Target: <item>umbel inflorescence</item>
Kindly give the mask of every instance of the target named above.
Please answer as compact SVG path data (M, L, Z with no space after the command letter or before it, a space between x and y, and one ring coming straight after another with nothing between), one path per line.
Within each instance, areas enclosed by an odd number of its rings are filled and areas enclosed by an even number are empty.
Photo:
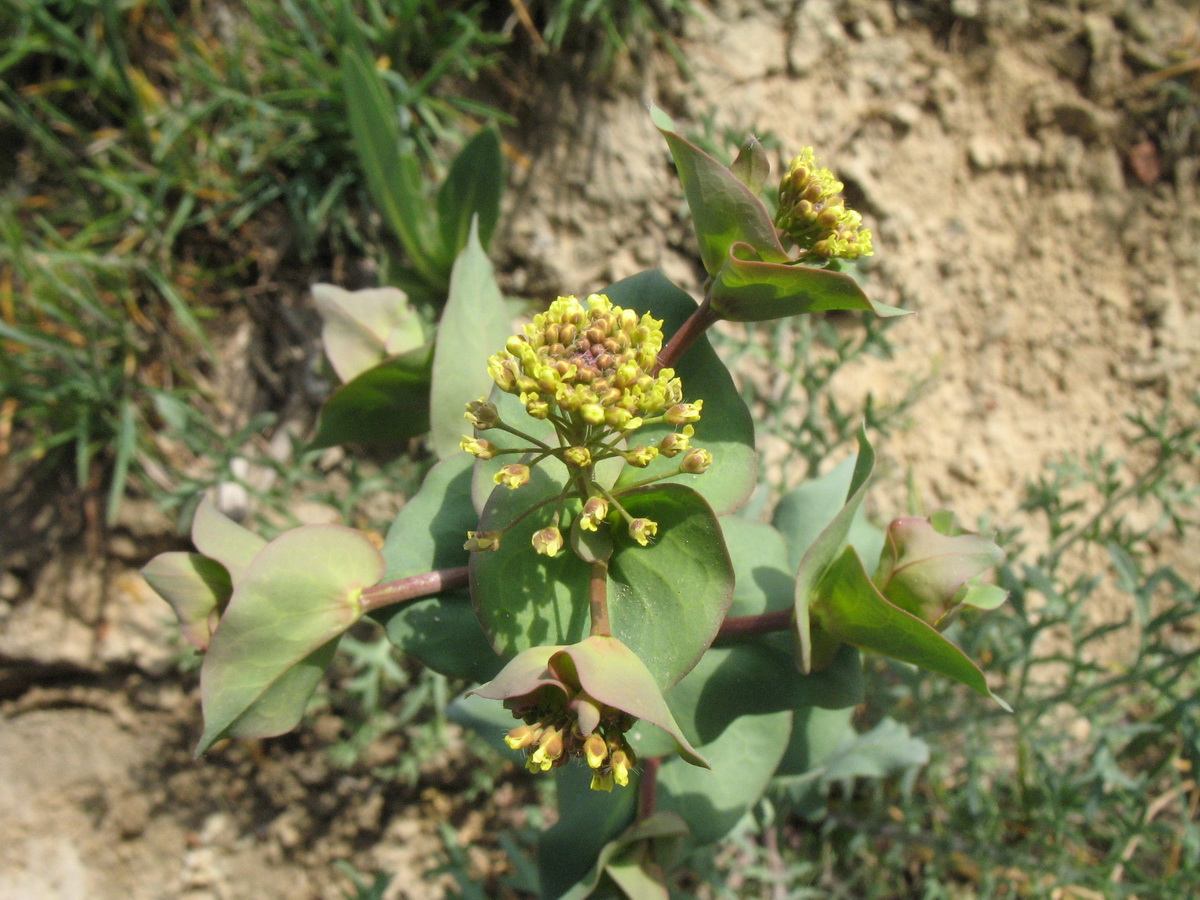
M581 530L597 531L603 522L624 520L630 536L645 547L658 530L654 520L629 516L614 495L595 481L595 465L618 456L631 466L645 468L659 456L682 457L678 468L650 481L682 473L701 474L713 463L709 451L692 447L693 423L699 421L704 401L684 402L682 384L673 369L657 364L663 344L662 321L613 304L605 295L593 294L584 303L574 296L560 297L487 361L489 373L501 391L517 396L529 417L552 423L558 445L538 440L501 419L495 406L482 398L467 405L466 417L479 432L497 428L523 439L523 446L501 449L485 438L464 436L461 448L482 459L492 459L504 453L529 459L502 466L494 475L495 483L515 490L530 481L530 468L550 457L558 459L574 474L565 485L551 526L533 534L533 545L538 552L553 557L562 548L563 500L572 495L583 505L577 519ZM662 422L678 428L652 444L637 445L632 439L641 427ZM472 551L494 550L499 546L500 532L471 532L466 547Z
M809 254L826 259L854 259L873 254L871 231L862 227L862 214L846 206L841 194L845 185L836 178L831 170L818 165L812 148L804 148L790 163L788 171L780 182L778 211L774 225L795 243L803 256Z

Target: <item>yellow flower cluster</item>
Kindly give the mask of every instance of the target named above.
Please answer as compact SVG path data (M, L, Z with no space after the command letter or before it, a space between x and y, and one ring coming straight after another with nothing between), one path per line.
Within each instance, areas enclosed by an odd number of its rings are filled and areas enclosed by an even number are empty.
M874 254L870 230L862 227L862 215L847 207L841 194L844 186L829 169L818 165L812 148L804 148L791 162L787 173L781 181L779 191L779 207L775 222L776 226L790 237L800 249L825 258L854 259Z
M572 296L557 298L548 310L507 341L505 350L489 358L489 373L502 390L519 396L529 415L543 419L555 416L570 425L607 427L624 433L640 427L645 419L656 416L682 401L682 387L673 370L667 367L652 375L663 340L661 321L615 305L604 295L592 294L585 303Z
M592 772L591 789L611 791L615 785L627 787L630 773L636 764L636 756L623 734L635 720L617 710L604 706L580 693L575 706L583 705L583 714L560 711L531 710L526 717L526 723L513 728L504 739L510 749L526 752L526 769L533 773L544 772L567 763L572 758L584 758Z

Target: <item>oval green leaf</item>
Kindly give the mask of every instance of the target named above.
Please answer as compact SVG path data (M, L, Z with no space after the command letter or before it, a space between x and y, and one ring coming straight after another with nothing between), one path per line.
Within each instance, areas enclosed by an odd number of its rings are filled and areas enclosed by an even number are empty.
M340 525L313 525L290 530L265 546L255 557L237 585L211 642L201 670L201 694L206 726L196 751L201 754L216 740L224 736L259 737L283 733L297 723L322 670L332 656L336 639L360 617L359 598L363 588L377 583L384 572L383 558L366 535Z
M704 399L702 418L696 423L692 445L709 450L715 459L712 465L703 475L675 475L665 480L693 488L706 499L719 516L730 513L746 502L756 483L757 462L754 447L753 419L728 371L705 337L700 337L684 355L675 368L687 400ZM657 271L647 271L618 282L603 291L614 303L663 320L664 335L672 335L697 308L695 300ZM646 468L624 467L616 480L615 491L650 478L677 471L681 459L659 456ZM629 440L633 445L654 445L675 428L665 425L645 426L633 433Z
M692 667L714 637L732 599L733 572L717 520L708 504L694 491L679 485L660 485L626 493L620 498L632 517L644 516L658 522L658 538L646 548L635 543L620 526L614 529L614 550L608 573L609 616L613 635L627 645L646 665L661 688L668 689ZM550 558L536 554L531 545L532 533L548 525L555 505L551 503L521 520L506 533L498 551L473 554L470 562L472 594L479 617L499 654L510 656L532 647L577 643L589 633L589 566L569 551ZM529 484L515 491L496 490L485 509L479 528L500 531L533 505L557 494L560 487L537 467Z
M711 650L667 697L683 729L696 736L699 751L709 761L713 771L698 770L679 759L666 759L658 773L658 808L677 812L688 824L694 843L706 844L725 836L764 792L788 746L792 728L792 685L799 680L786 657L759 645L748 644Z
M376 445L396 444L425 433L429 428L429 395L431 371L432 345L425 346L389 359L363 372L334 392L322 407L316 436L310 446L317 448L349 443Z

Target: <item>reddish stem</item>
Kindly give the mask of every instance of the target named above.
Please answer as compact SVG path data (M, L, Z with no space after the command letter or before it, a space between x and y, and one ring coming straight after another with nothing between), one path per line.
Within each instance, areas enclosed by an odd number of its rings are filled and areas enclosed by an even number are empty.
M657 788L657 776L662 760L659 756L645 760L642 776L639 785L638 811L637 816L638 821L643 821L654 814L656 804Z
M468 586L468 568L463 566L441 570L437 570L393 581L383 583L364 589L360 600L361 610L365 614L383 607L436 595L451 589Z
M589 591L591 626L590 631L590 636L611 636L611 628L609 618L607 598L607 563L601 559L591 562L591 572L589 582Z
M749 637L780 631L786 631L792 628L794 612L792 609L784 609L779 611L757 615L727 618L720 627L716 639L727 639Z
M710 299L706 296L698 308L673 335L658 355L653 374L666 367L674 367L681 355L713 324L721 317L711 309Z

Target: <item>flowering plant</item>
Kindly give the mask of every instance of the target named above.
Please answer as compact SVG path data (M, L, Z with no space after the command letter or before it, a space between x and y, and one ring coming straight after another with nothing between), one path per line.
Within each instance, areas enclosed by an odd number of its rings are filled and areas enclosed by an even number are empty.
M897 519L884 534L862 518L875 456L864 432L854 461L780 499L770 522L738 514L757 483L754 422L704 331L719 319L747 322L839 309L893 317L905 312L872 302L840 265L874 252L871 234L841 196L842 184L806 149L792 162L780 185L778 214L771 218L758 196L767 168L762 148L751 138L728 168L683 138L659 110L653 118L672 153L692 214L707 276L700 303L656 271L639 274L580 299L563 295L511 336L487 259L473 231L454 267L425 390L431 445L442 458L393 523L381 550L358 532L336 526L303 527L266 542L202 503L192 533L198 553L165 554L146 566L145 577L174 607L186 636L206 653L200 675L206 725L197 752L226 737L275 735L295 726L343 631L365 616L381 624L396 647L436 670L476 684L451 706L457 721L498 738L534 773L558 772L561 817L540 844L543 891L548 898L618 891L632 897L666 896L666 879L681 847L717 841L773 785L813 784L857 738L849 714L862 698L861 651L875 652L937 671L991 697L984 675L940 630L963 605L993 608L1004 596L979 578L1000 556L989 539L962 533L948 516ZM413 384L370 374L404 372L419 341L401 311L381 309L374 293L356 310L353 296L323 288L317 297L330 312L327 349L361 390L333 401L339 414L366 418L387 407L388 384L414 403Z

